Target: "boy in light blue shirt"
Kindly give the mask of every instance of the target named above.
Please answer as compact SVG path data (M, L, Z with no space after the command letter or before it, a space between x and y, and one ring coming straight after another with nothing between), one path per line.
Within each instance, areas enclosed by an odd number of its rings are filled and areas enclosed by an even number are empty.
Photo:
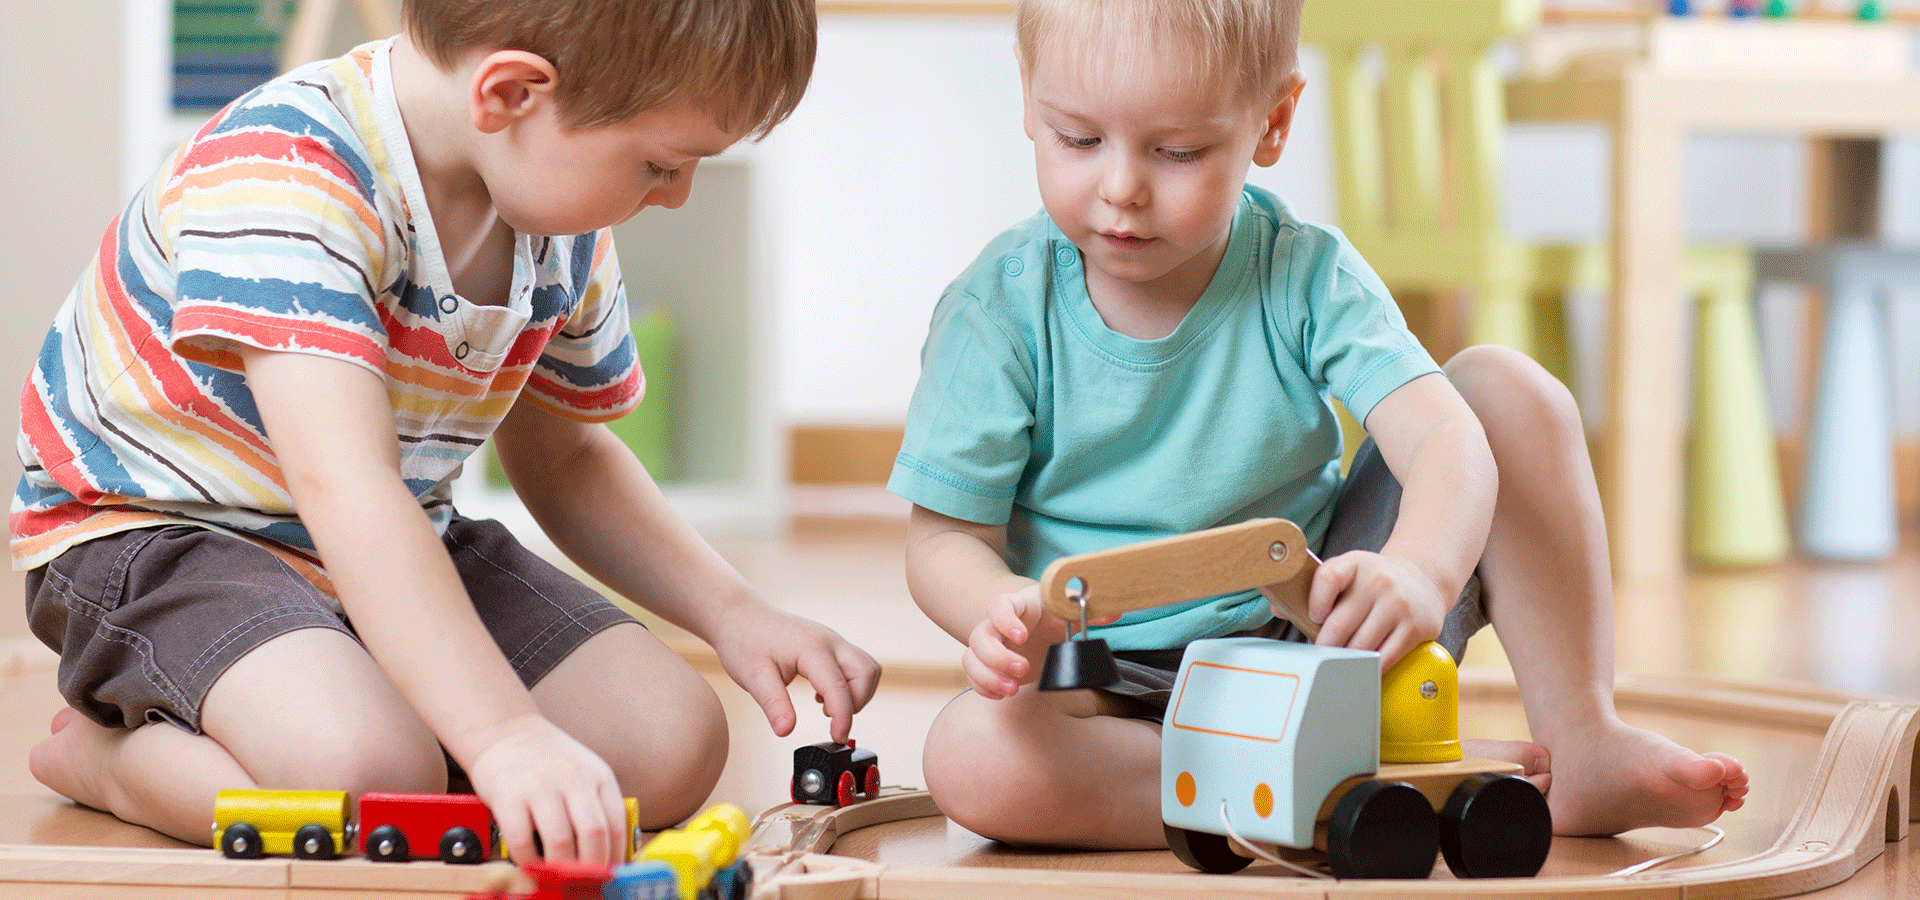
M1607 834L1647 825L1696 826L1742 804L1748 776L1731 756L1696 753L1617 719L1612 702L1611 591L1601 515L1577 411L1563 387L1523 355L1496 347L1469 348L1440 369L1407 331L1384 286L1338 232L1300 221L1272 194L1243 184L1249 164L1272 165L1282 152L1303 83L1294 63L1301 0L1021 0L1017 13L1027 132L1033 143L1045 212L1003 234L951 285L936 310L891 489L914 503L906 568L916 603L967 647L962 663L973 689L942 711L927 738L924 775L943 812L974 832L1008 842L1106 848L1164 847L1158 812L1158 722L1181 650L1191 640L1239 633L1298 638L1257 593L1217 597L1135 612L1093 630L1118 651L1125 683L1112 690L1039 694L1037 660L1065 625L1042 611L1035 579L1054 558L1266 516L1293 518L1325 556L1308 598L1323 643L1380 651L1387 666L1423 640L1438 639L1459 659L1472 632L1492 620L1512 658L1535 742L1470 742L1470 754L1519 762L1546 792L1558 834ZM1340 432L1327 398L1336 396L1368 427L1371 437L1343 482Z

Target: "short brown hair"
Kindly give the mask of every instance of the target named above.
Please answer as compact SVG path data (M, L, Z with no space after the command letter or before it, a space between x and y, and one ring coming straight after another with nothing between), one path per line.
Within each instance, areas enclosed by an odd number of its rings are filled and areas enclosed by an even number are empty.
M1193 52L1193 77L1231 92L1236 99L1267 101L1296 68L1302 0L1018 0L1015 19L1018 57L1024 72L1031 74L1044 54L1058 50L1088 58L1113 52L1101 39L1122 32L1131 32L1144 43L1139 49L1162 45L1169 38L1183 42Z
M801 99L811 75L818 40L814 0L402 0L408 35L431 61L444 70L456 68L462 55L477 48L522 50L552 62L559 76L556 97L564 123L574 127L616 124L651 109L687 103L703 107L723 130L759 137L790 115Z

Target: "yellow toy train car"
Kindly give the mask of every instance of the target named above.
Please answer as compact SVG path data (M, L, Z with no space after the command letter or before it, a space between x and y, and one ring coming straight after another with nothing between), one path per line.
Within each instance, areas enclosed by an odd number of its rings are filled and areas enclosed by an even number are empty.
M350 845L349 818L350 800L344 791L226 790L217 795L213 828L214 843L228 858L259 858L265 855L289 855L303 859L334 859Z

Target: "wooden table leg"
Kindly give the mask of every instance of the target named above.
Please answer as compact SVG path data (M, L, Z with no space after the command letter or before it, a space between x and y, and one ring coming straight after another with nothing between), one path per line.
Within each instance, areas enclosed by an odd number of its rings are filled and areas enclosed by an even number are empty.
M1611 231L1615 257L1610 311L1612 334L1604 436L1597 465L1616 577L1623 580L1681 572L1683 420L1681 407L1682 303L1681 265L1684 132L1661 98L1634 79L1628 79L1619 118L1613 124L1613 203Z

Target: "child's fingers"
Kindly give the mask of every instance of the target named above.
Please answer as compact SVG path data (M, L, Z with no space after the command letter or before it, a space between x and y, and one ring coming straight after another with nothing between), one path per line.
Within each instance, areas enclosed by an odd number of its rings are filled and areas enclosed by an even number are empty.
M835 655L842 671L847 677L853 700L853 711L857 712L865 707L876 692L882 673L882 666L868 654L849 643L842 642L835 647Z
M999 635L1008 643L1015 645L1025 644L1031 635L1031 624L1026 620L1030 617L1037 622L1039 617L1026 612L1016 600L1004 603L994 603L990 608L988 621Z
M513 860L527 861L538 859L533 841L534 829L530 813L524 807L514 808L495 806L492 810L494 821L502 842Z
M599 865L612 865L615 861L613 820L610 816L614 808L605 802L606 798L597 792L568 798L569 825L574 836L575 858L581 862ZM620 819L625 820L622 812Z
M783 677L770 660L762 660L741 673L738 683L762 709L775 735L783 737L792 732L795 722L796 715L787 691L787 679Z
M799 672L814 686L817 696L821 697L823 710L831 720L830 735L835 742L844 743L850 733L852 716L855 708L853 689L835 658L830 654L803 654L798 661Z
M1008 639L991 621L978 626L968 645L975 656L986 666L1007 677L1017 679L1025 676L1030 665L1025 656L1008 645Z
M984 663L975 652L970 649L962 655L961 663L963 672L974 691L980 695L989 699L1005 699L1018 690L1018 684L1014 679Z
M1331 624L1340 598L1352 584L1357 572L1357 562L1345 554L1327 559L1316 571L1310 583L1308 597L1308 609L1310 618L1324 629Z

